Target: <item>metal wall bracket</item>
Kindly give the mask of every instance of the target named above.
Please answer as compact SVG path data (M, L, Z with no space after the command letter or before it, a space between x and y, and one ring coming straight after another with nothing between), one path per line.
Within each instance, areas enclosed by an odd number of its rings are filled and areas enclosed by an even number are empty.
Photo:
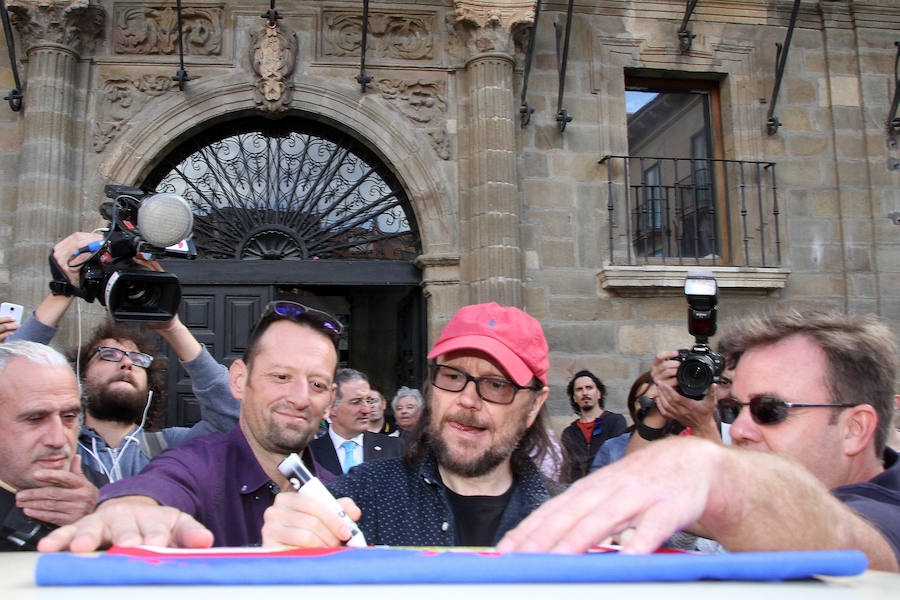
M900 107L900 40L894 43L897 48L894 65L894 94L888 114L887 123L888 136L890 137L889 146L892 150L897 148L897 136L900 135L900 116L898 116L898 107Z
M275 0L270 0L270 9L260 16L267 19L269 27L278 27L278 21L282 18L275 8Z
M542 1L537 0L535 8L534 22L529 29L529 38L527 50L526 50L520 106L519 110L520 116L520 124L523 129L529 124L531 116L535 110L527 101L527 93L530 74L535 48L537 31Z
M567 63L572 21L574 0L569 0L567 11L567 18L565 30L565 37L562 49L562 53L560 55L560 45L563 35L562 26L558 21L554 22L554 26L556 33L557 64L559 77L557 110L556 117L560 132L564 132L567 124L574 120L562 106L567 67Z
M367 89L367 84L372 81L372 77L366 74L365 62L367 47L367 34L368 24L369 4L369 0L363 0L363 7L361 42L360 73L355 79L361 85L361 93L366 93Z
M3 99L7 101L12 111L17 112L22 109L24 96L22 90L22 86L18 71L15 53L15 45L6 5L4 0L0 0L0 17L2 21L11 68L13 74L15 86Z
M774 86L768 112L766 125L768 135L774 135L782 124L774 113L776 106L781 83L784 73L789 52L789 48L799 11L800 0L795 0L792 11L790 22L786 34L784 44L776 43L776 69Z
M178 39L179 59L179 68L172 80L178 83L179 90L184 92L185 83L191 79L184 66L183 28L182 25L182 9L181 0L177 0L176 4L177 14Z
M692 41L696 36L688 25L693 12L699 0L687 0L685 13L680 27L678 33L680 52L685 53L690 51L692 45Z

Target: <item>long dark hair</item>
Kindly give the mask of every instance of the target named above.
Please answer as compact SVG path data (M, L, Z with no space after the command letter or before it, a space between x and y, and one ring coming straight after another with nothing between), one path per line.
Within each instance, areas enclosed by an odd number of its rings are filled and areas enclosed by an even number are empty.
M606 388L600 379L589 370L581 370L575 374L569 382L566 389L569 398L570 404L576 414L581 415L581 407L574 401L574 384L577 379L583 377L589 377L594 383L600 394L598 404L601 409L605 409Z

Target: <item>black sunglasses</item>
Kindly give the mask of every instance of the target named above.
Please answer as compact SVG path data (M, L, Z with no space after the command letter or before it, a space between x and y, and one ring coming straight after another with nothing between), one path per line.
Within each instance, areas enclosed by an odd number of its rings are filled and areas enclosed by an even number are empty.
M149 368L153 361L153 357L144 353L132 351L128 351L114 347L98 346L94 352L103 360L113 362L121 362L126 354L133 365L146 369Z
M311 308L299 303L291 301L282 300L270 302L266 307L263 313L263 317L273 314L288 317L297 317L304 315L314 318L320 325L334 336L338 338L343 330L343 325L334 317L326 312Z
M718 400L717 407L722 423L730 424L734 423L743 407L749 406L751 415L755 423L762 425L776 424L787 419L789 408L830 407L839 407L844 408L856 405L848 403L805 403L789 402L777 397L765 396L752 397L749 402L740 402L734 398L726 398Z

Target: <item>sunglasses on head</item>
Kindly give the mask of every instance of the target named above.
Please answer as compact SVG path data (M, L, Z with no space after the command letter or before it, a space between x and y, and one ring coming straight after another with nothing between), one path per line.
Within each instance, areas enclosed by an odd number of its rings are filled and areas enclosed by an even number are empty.
M314 318L319 321L322 328L327 330L328 333L336 337L340 335L343 330L343 325L334 317L326 312L311 308L296 302L290 301L282 300L270 302L266 307L263 313L263 317L273 314L288 317L298 317L302 315L306 315Z
M121 362L126 354L133 365L144 368L149 368L153 361L153 357L144 353L132 351L128 351L114 347L98 346L94 351L103 360L113 362Z
M780 423L786 419L790 408L831 407L839 407L843 408L854 406L854 404L844 403L805 403L789 402L777 397L767 396L758 396L753 398L748 402L740 402L733 397L721 399L717 402L717 407L721 421L727 424L733 424L738 417L741 410L744 406L749 406L752 419L759 425L768 425Z

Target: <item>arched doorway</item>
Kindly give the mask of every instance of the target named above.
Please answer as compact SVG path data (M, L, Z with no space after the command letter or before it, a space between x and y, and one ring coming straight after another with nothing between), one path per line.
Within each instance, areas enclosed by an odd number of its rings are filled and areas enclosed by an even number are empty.
M199 259L192 261L166 260L165 268L179 275L183 286L182 319L220 362L228 364L243 353L250 327L269 300L292 299L333 313L347 325L340 352L340 363L365 371L387 396L400 385L420 385L424 373L425 312L419 283L422 275L411 262L422 251L416 220L404 190L386 164L359 140L329 125L295 116L275 121L251 117L215 125L183 142L162 159L142 184L145 189L178 193L186 198L195 214L194 237ZM169 369L169 424L189 424L199 418L186 375L180 369ZM174 355L168 364L177 365Z

